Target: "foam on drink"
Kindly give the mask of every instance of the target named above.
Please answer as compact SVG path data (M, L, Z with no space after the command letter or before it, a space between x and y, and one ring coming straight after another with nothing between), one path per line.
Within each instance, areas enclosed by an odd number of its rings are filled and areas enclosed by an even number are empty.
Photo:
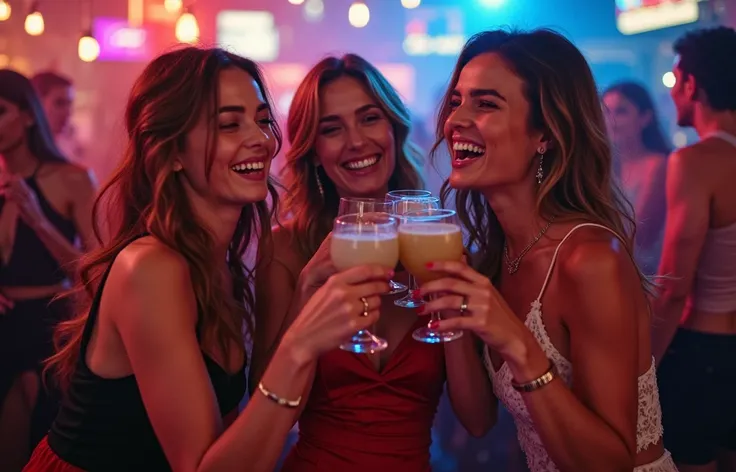
M339 271L362 265L379 265L393 269L398 264L399 254L399 242L396 234L386 233L358 232L349 232L333 233L330 250L333 263Z

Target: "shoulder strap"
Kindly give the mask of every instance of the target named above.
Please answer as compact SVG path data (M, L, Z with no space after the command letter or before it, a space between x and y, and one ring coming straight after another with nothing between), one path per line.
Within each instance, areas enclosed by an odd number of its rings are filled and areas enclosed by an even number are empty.
M624 241L622 237L608 227L599 224L591 223L583 223L577 225L570 230L560 242L556 248L542 287L536 300L536 301L540 302L548 284L560 249L566 240L577 230L584 227L597 227L606 230L622 241Z
M144 233L133 237L129 240L126 243L110 262L102 276L99 284L96 290L95 295L89 309L88 316L83 330L80 348L80 359L85 359L86 355L86 349L92 334L92 332L97 316L104 286L108 278L115 260L122 250L133 242L143 237L148 236L148 233Z
M717 130L705 136L705 138L716 137L721 139L736 147L736 136L721 130Z

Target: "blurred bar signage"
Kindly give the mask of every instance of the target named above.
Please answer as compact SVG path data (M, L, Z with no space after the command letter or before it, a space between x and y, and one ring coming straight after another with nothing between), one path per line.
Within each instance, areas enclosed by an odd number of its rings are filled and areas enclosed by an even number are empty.
M279 33L276 27L273 13L266 11L222 11L218 13L216 22L217 42L219 46L256 61L268 62L277 59L279 51Z
M461 50L465 42L464 23L462 11L456 7L426 7L424 8L407 10L407 16L405 28L405 36L403 42L403 51L410 56L426 56L430 55L447 56L457 55Z
M674 26L687 24L695 22L699 19L699 11L698 0L616 0L616 22L618 30L623 34L629 35L662 29Z
M99 61L144 62L150 60L151 56L148 39L148 32L142 27L131 27L126 19L116 18L96 17L93 23L93 33L100 46Z

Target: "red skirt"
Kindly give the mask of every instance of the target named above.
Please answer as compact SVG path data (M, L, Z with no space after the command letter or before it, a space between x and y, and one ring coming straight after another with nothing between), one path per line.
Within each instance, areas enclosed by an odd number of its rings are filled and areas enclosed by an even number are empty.
M42 441L37 446L34 451L28 464L24 467L23 472L85 472L85 471L64 461L55 454L48 445L48 438L44 437Z

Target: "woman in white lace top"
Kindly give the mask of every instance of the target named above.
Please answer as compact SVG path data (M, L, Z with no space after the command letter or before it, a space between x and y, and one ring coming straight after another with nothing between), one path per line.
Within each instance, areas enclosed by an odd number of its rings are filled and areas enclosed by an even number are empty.
M514 416L522 445L532 472L676 471L674 464L662 445L660 409L650 344L650 319L646 293L648 284L630 257L633 221L624 212L622 195L612 184L611 156L602 111L592 74L581 52L563 36L547 30L528 32L485 31L471 39L463 49L439 113L438 144L446 140L451 149L453 170L448 183L456 192L456 209L477 250L473 269L461 263L436 263L430 266L448 277L423 285L422 294L438 296L425 307L425 312L442 311L447 319L438 324L439 329L471 329L486 346L485 357L494 392L493 404L500 399Z

